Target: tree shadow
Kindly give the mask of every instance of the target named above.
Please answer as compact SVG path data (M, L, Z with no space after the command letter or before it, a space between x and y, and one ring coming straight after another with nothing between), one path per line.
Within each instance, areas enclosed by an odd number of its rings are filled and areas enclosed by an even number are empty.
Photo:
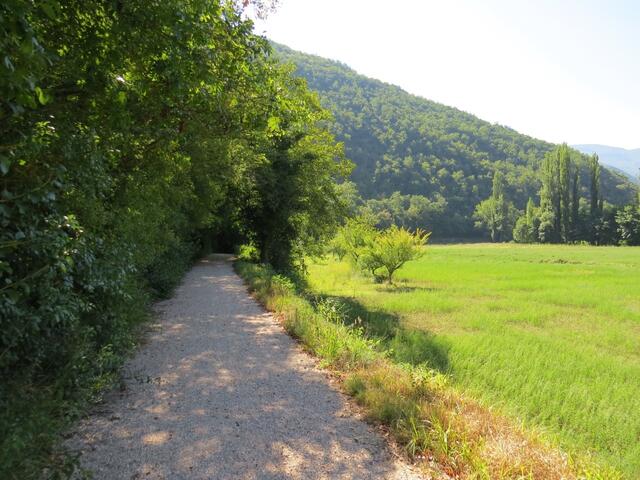
M374 340L378 340L381 349L386 350L394 361L414 365L425 364L429 367L442 373L450 373L449 351L450 345L430 332L422 330L410 330L402 326L399 315L368 307L352 297L329 295L318 295L312 300L316 306L322 301L328 301L337 302L341 306L341 312L345 324L362 327L366 336Z
M389 293L401 293L424 292L434 292L438 290L437 288L433 287L412 286L404 285L399 285L393 284L391 285L387 284L379 290Z

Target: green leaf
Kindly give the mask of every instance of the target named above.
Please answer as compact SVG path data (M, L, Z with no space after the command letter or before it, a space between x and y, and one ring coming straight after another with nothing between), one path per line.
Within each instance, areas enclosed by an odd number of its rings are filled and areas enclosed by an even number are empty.
M49 99L48 95L39 87L35 87L35 92L37 96L38 100L41 105L44 105L48 103Z
M40 5L43 11L47 16L48 17L53 20L56 16L56 12L53 7L51 3L47 2L42 2L41 5Z
M267 130L270 132L274 132L280 129L280 119L277 117L271 117L268 119L267 126Z

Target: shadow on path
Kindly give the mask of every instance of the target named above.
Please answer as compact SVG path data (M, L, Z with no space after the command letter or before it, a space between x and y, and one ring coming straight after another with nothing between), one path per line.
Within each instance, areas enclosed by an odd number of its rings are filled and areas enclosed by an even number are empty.
M350 411L343 395L331 387L326 376L283 330L278 323L249 296L241 280L233 271L229 257L214 256L202 261L189 272L173 298L157 304L158 318L145 344L125 368L124 391L111 391L99 409L81 423L68 445L81 452L81 466L92 471L95 479L252 479L419 478L410 468L396 460L389 452L383 439Z

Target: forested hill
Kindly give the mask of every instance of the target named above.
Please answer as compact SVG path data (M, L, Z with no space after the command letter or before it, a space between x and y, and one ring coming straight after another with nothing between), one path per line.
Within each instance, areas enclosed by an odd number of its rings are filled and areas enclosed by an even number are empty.
M273 44L276 53L283 61L295 64L297 74L306 79L310 88L317 91L324 106L333 112L335 119L335 134L345 145L346 154L356 165L351 177L368 206L380 218L386 217L409 226L427 226L440 236L475 235L472 216L476 204L490 195L492 175L497 168L505 174L507 192L518 208L523 209L529 197L536 198L540 187L537 172L542 159L555 145L521 134L509 128L484 121L468 113L408 93L398 87L360 75L344 64L319 57L294 51L282 45ZM602 176L604 200L614 204L628 203L633 198L633 190L628 181L616 173L605 171ZM587 194L588 177L586 166L581 171L582 189ZM577 164L585 165L584 160L576 150L572 155Z

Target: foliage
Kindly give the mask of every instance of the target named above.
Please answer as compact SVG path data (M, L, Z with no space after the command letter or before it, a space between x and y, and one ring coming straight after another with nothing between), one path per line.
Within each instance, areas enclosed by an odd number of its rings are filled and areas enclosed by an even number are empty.
M257 248L252 244L241 244L238 248L237 256L239 260L247 262L259 262L260 254Z
M420 228L419 225L426 226L437 225L439 220L446 210L448 202L441 196L436 194L432 201L421 195L403 195L398 192L394 192L389 197L365 200L358 210L360 214L371 218L378 228L387 228L394 224L406 228ZM454 217L453 222L460 221L459 217ZM451 234L456 233L451 230L447 230Z
M539 225L540 220L533 199L529 199L525 213L526 214L517 219L513 232L513 239L518 243L535 243L538 237Z
M585 198L580 195L580 176L578 166L574 164L567 146L563 144L545 157L541 174L540 207L536 207L531 198L528 203L526 213L517 220L513 234L516 241L520 243L561 243L584 242L600 245L635 244L635 218L636 204L625 206L615 206L603 201L600 194L601 170L596 154L588 158L589 179L590 183L589 198Z
M404 228L393 225L382 231L376 230L370 218L364 217L356 217L347 219L330 244L330 250L340 259L347 257L353 267L369 274L377 280L386 280L391 284L393 274L408 261L420 257L424 252L423 248L431 234L418 229L413 233Z
M505 198L504 187L504 180L501 172L497 171L494 175L492 193L491 197L479 203L475 208L474 216L477 220L476 225L477 228L483 228L489 231L492 241L497 242L509 240L511 236L514 224L519 213L513 204Z
M554 145L520 134L509 128L483 121L472 115L407 93L397 87L359 75L343 64L291 50L281 45L274 45L279 57L296 65L296 74L307 80L310 88L318 92L323 105L334 113L335 121L333 129L338 139L344 142L346 155L356 166L351 177L363 198L366 211L377 215L377 225L384 228L392 223L412 229L421 228L436 232L439 237L478 236L473 217L475 206L490 196L493 172L502 171L505 177L505 196L523 211L529 198L536 198L540 187L540 172L544 156L554 150ZM634 198L636 187L616 173L603 169L601 173L601 193L604 199L614 205L628 204ZM580 195L588 197L589 173L587 157L574 150L568 150L572 165L578 168Z
M617 225L618 235L619 235L621 244L626 245L635 246L640 245L640 208L635 205L630 205L620 210L616 214L615 220Z
M403 228L393 225L387 229L377 234L371 243L364 248L358 260L359 265L366 271L371 272L377 279L380 274L390 285L392 282L393 274L407 262L418 258L424 254L424 246L428 240L430 234L418 229L413 233Z
M330 249L337 257L341 259L347 256L354 265L358 264L360 257L372 244L376 238L377 232L369 220L365 217L357 217L353 218L347 218L344 225L340 227L336 235L330 243Z
M0 478L38 478L43 465L56 466L55 433L113 372L132 341L133 327L145 318L147 305L154 297L168 295L194 257L212 248L230 250L235 244L250 243L279 269L290 269L334 229L344 207L335 183L350 171L341 147L325 128L330 116L300 80L271 58L267 40L252 34L252 24L241 11L249 3L265 13L274 2L170 1L165 2L77 0L62 2L9 0L0 6L0 265Z

